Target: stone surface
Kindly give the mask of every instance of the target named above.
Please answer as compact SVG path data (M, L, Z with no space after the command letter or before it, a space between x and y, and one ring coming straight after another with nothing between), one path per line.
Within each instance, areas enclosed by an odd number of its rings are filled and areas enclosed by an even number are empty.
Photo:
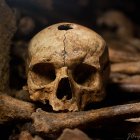
M9 60L10 56L9 52L10 50L11 40L16 30L16 21L14 15L12 11L5 2L4 0L0 0L0 84L1 82L0 87L0 91L3 91L8 89L9 77Z

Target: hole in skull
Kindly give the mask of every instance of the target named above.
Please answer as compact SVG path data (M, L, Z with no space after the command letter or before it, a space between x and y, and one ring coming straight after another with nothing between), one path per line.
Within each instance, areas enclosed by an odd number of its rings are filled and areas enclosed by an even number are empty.
M95 68L89 65L85 64L79 64L81 65L77 65L73 71L73 74L72 72L74 80L79 84L83 85L87 82L91 80L92 75L95 74L96 70Z
M40 63L35 65L34 65L32 70L34 70L32 71L36 74L34 78L34 79L36 82L39 81L44 82L40 84L46 84L51 82L55 80L56 77L55 73L55 69L53 65L49 63Z
M70 100L72 98L72 94L71 87L69 81L69 79L67 78L62 78L60 82L59 83L57 91L57 95L56 93L58 99L60 99L67 98L65 99Z
M58 30L68 30L73 29L71 26L71 24L66 24L58 26Z

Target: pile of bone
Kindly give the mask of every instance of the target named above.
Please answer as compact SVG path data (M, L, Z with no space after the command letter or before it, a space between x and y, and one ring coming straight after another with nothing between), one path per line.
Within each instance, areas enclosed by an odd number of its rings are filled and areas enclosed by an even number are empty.
M97 24L105 29L101 31L101 33L107 42L107 43L109 47L109 53L111 64L111 79L113 83L116 83L131 92L140 92L140 87L139 89L140 81L140 39L135 37L135 28L134 30L135 25L122 13L118 11L111 11L107 12L99 18L98 17Z

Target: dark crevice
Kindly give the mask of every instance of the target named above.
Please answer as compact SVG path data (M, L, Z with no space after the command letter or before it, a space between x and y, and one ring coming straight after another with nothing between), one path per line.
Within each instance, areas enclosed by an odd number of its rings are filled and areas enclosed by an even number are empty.
M78 65L77 65L73 71L72 76L73 74L73 78L75 81L76 82L81 85L84 85L88 80L89 82L89 79L93 76L91 75L95 75L96 71L96 68L92 67L89 65L84 64L80 64Z
M58 30L69 30L74 28L70 26L72 25L71 24L65 24L58 26Z

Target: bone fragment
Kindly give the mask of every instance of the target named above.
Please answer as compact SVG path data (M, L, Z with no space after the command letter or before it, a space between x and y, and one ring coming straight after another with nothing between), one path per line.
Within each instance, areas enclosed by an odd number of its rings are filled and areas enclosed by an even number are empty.
M126 121L130 122L139 123L140 123L140 116L139 118L135 118L127 119Z
M15 119L22 119L27 120L25 119L30 119L31 114L34 112L34 105L30 103L19 100L3 94L4 95L0 94L0 124L4 124L2 123Z
M85 133L78 129L73 129L75 130L67 129L68 128L64 129L63 133L61 135L58 139L59 140L91 140Z
M137 62L128 62L116 63L111 65L111 70L112 72L116 72L128 74L140 74L140 62L139 61Z
M19 140L44 140L42 138L38 136L32 137L32 135L27 131L22 131L19 136Z

